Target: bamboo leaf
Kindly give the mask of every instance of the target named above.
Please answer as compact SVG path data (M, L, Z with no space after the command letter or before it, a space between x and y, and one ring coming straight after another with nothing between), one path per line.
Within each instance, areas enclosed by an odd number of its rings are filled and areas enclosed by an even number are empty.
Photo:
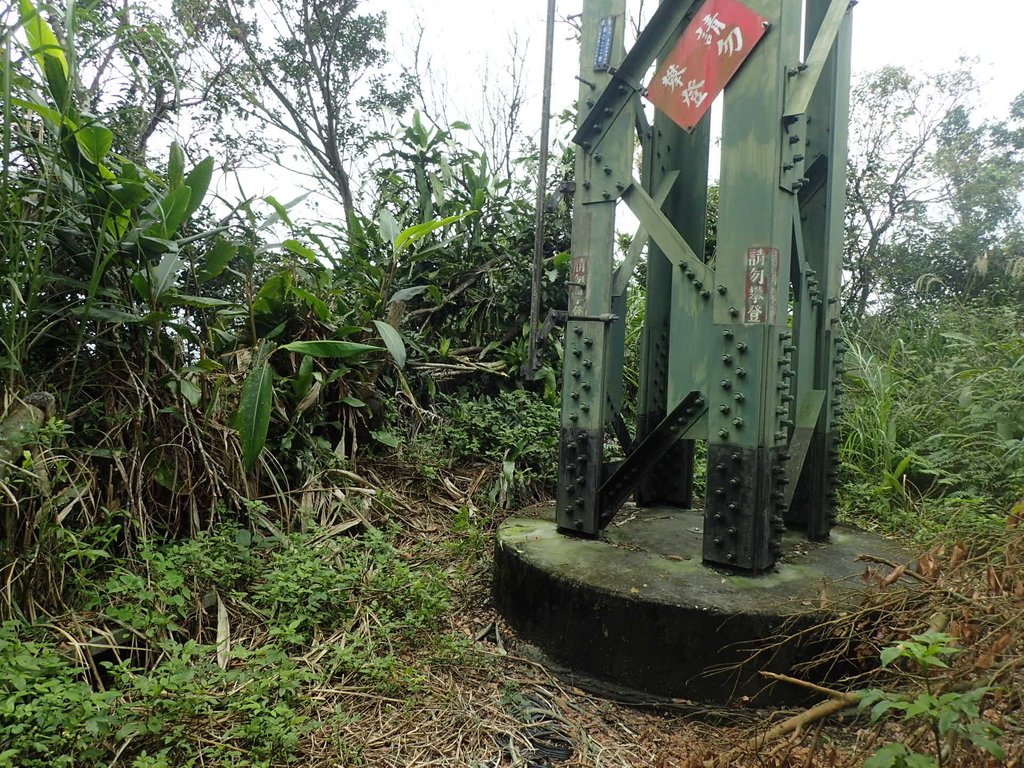
M168 184L171 189L175 189L181 186L184 182L184 173L185 155L179 143L175 141L171 145L169 153L167 176Z
M248 471L252 470L265 445L269 427L273 397L273 370L265 359L253 366L243 386L236 421L236 427L240 434L244 467Z
M410 227L398 234L394 240L394 249L396 253L414 245L436 230L462 220L477 212L469 211L464 213L444 218L440 220L431 221Z
M227 240L221 239L216 242L207 254L205 262L198 276L199 282L204 283L214 279L220 275L238 252L238 247Z
M54 58L59 64L64 76L65 82L69 76L69 69L66 57L49 23L44 19L39 11L30 0L20 0L21 21L31 50L41 70L46 73L46 57Z
M373 320L374 324L377 330L399 369L404 368L407 357L407 352L405 344L400 333L392 325L380 320Z
M310 249L297 240L293 239L288 239L281 244L283 248L292 253L306 259L311 262L316 262L316 254Z
M186 379L181 379L177 382L180 394L194 407L198 407L202 396L202 391L200 387L193 382Z
M398 224L394 216L388 210L384 209L380 211L378 223L381 236L383 240L397 249L396 245L400 232Z
M171 192L159 201L152 203L147 212L157 221L146 234L168 239L172 238L177 229L185 219L190 206L191 190L188 186L183 186Z
M372 352L384 351L379 347L353 342L330 340L320 340L318 341L301 341L283 345L281 349L308 355L319 358L329 358L346 359Z
M202 204L210 185L215 164L213 157L207 157L193 168L184 181L184 186L188 187L191 191L184 218L185 220L190 219Z
M184 267L184 260L176 251L165 254L157 266L150 268L150 302L157 303L165 293L175 286L178 272Z
M79 129L75 134L75 140L80 151L88 161L99 166L113 145L114 133L103 126L89 126Z
M78 129L74 122L65 117L57 110L50 107L16 97L10 99L11 104L27 109L39 115L57 125L63 125L72 130Z
M217 614L218 618L216 647L217 661L221 669L226 669L229 663L231 638L230 633L230 623L228 613L225 605L219 594L217 594Z

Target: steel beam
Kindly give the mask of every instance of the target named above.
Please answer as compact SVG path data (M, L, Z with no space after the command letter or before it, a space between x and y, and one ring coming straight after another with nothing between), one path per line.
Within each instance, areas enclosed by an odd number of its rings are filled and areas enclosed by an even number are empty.
M606 123L600 151L577 152L575 206L569 292L569 319L566 330L563 377L558 492L555 517L560 530L586 536L597 536L600 530L599 490L603 479L604 434L616 378L621 379L621 357L613 340L622 336L613 332L612 287L615 241L615 199L610 195L595 202L589 192L595 181L606 177L604 155L619 164L629 164L635 135L634 118L627 107ZM580 70L580 120L584 122L587 108L592 108L600 93L612 84L614 71L624 57L624 27L626 0L588 0L584 7Z

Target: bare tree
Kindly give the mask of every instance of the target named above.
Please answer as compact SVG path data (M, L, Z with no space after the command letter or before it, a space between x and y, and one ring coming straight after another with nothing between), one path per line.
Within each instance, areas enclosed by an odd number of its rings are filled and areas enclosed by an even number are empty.
M949 200L949 189L934 167L939 131L949 116L968 102L977 89L966 63L962 63L960 68L928 78L918 78L901 68L887 67L867 75L854 87L853 98L846 221L846 282L843 299L843 311L854 320L864 316L879 286L880 273L885 270L885 261L899 237L913 231L912 225L923 218L931 207Z
M402 112L410 102L413 82L410 74L392 66L385 45L387 19L384 13L361 13L362 0L266 0L250 4L241 0L183 0L178 5L180 14L185 7L194 23L207 30L225 47L208 51L210 56L231 63L231 77L224 80L216 105L227 140L245 138L248 132L266 125L277 131L306 156L314 176L342 203L348 221L356 214L351 168L355 160L374 142L372 126L390 111ZM261 147L273 159L280 157L272 141Z

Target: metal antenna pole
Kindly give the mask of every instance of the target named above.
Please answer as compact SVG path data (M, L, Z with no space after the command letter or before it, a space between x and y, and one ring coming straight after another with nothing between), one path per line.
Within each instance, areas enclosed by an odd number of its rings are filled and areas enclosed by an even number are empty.
M534 257L531 296L530 323L530 332L526 370L527 375L532 378L538 367L538 334L540 323L542 280L544 255L544 227L549 155L550 119L552 94L554 39L557 0L548 0L541 127L538 178L535 219Z

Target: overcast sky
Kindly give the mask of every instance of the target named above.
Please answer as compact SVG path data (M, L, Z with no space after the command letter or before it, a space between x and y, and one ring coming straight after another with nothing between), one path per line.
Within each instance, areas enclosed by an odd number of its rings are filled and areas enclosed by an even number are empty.
M908 66L923 73L953 66L960 55L980 60L976 73L983 86L983 109L988 116L1004 115L1011 100L1024 89L1024 41L1024 4L1016 0L974 0L966 5L948 0L862 0L853 11L855 20L854 71L872 70L888 64ZM388 11L397 57L402 59L417 23L424 25L424 48L434 61L433 75L446 73L450 91L458 99L465 101L469 118L470 104L481 97L480 74L487 59L500 63L507 54L509 37L515 34L530 42L530 95L539 100L541 81L546 0L411 0L397 4L394 0L373 0ZM559 30L555 90L555 111L569 106L576 92L577 50L564 27ZM579 12L583 0L558 0L559 14L566 15Z

